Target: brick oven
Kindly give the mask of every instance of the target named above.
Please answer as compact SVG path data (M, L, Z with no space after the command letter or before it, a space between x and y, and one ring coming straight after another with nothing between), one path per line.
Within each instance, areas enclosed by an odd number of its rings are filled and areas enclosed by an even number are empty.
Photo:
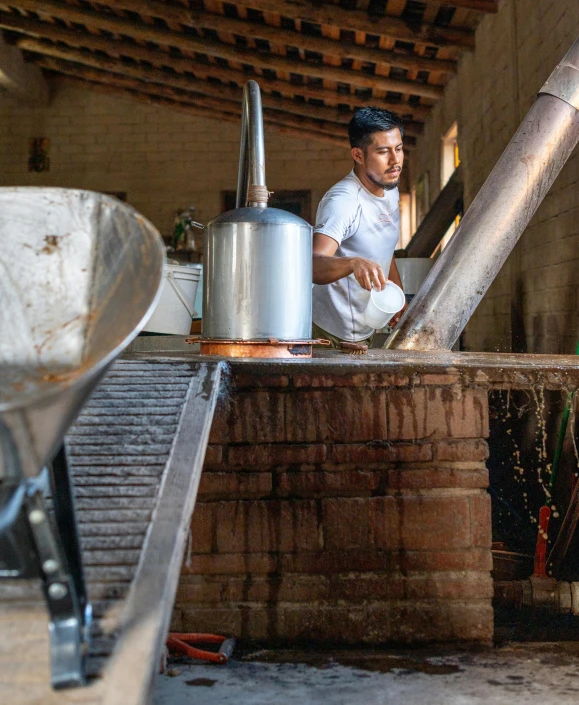
M452 353L418 354L419 364L407 354L372 350L364 362L332 352L306 363L232 362L213 425L174 613L173 629L181 631L211 631L268 643L305 642L359 643L453 641L490 642L493 631L491 560L491 514L487 472L488 400L489 376L479 364L457 364Z

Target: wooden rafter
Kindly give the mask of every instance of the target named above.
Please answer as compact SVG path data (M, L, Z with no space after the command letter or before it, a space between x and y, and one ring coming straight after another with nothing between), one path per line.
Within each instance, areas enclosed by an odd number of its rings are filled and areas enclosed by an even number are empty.
M85 48L114 57L127 57L137 62L144 62L158 68L169 68L177 74L185 74L192 75L203 82L205 86L212 86L212 82L207 82L207 78L220 80L224 83L236 83L241 86L250 76L246 73L210 64L197 64L186 58L175 56L157 49L150 49L125 41L113 41L100 35L84 34L73 30L60 28L53 24L30 20L0 13L0 27L20 32L37 38L44 37L52 41L79 48ZM303 85L297 85L279 80L258 79L263 93L277 92L290 99L298 96L305 101L311 99L324 102L329 105L348 105L352 107L360 107L368 104L367 100L362 99L353 94L339 94L331 90ZM428 117L430 110L429 106L405 104L373 99L373 103L398 112L409 119L421 122Z
M252 77L260 83L264 111L270 124L344 143L345 126L358 106L376 105L399 113L405 122L409 145L421 132L434 104L443 96L445 79L456 72L461 52L474 46L474 30L483 13L497 12L498 0L384 0L369 5L366 0L171 0L0 0L0 30L4 30L6 41L23 50L25 58L51 74L78 78L86 86L107 87L151 102L224 119L239 120L242 85Z
M485 13L498 13L498 0L421 0L427 4L432 4L451 7L469 9Z
M362 31L375 35L386 36L396 40L441 47L449 46L471 49L474 45L474 35L471 29L466 28L444 27L423 23L416 29L404 20L394 17L377 17L358 10L347 10L335 5L314 5L306 0L245 0L237 4L264 12L272 12L291 19L317 24L329 25L352 31ZM144 16L152 16L193 25L193 13L185 8L182 15L179 6L171 6L152 0L120 0L110 5L116 9L126 9ZM100 13L79 10L56 0L19 0L13 5L34 12L44 12L52 16L67 19L66 14L70 21L84 23L76 12L99 15Z
M265 12L276 12L285 17L315 24L337 26L342 29L366 32L370 34L389 37L396 40L440 47L450 46L464 48L474 48L474 35L471 29L456 27L442 27L422 22L417 28L402 19L389 16L376 16L360 10L347 10L332 4L318 5L305 0L241 0L237 4Z
M89 81L81 78L71 76L60 79L71 85L85 88L89 86L107 93L122 94L156 107L165 107L181 111L191 115L202 117L213 120L224 120L240 124L240 113L230 112L219 112L214 109L192 104L182 101L178 101L128 88L121 82L117 83L107 78L106 82ZM333 135L320 130L309 129L298 121L293 125L284 120L280 122L270 116L264 114L264 124L286 134L313 139L337 146L348 148L348 142L346 137Z
M222 16L207 12L192 11L184 7L170 6L156 2L143 2L139 0L106 0L98 5L137 12L142 16L158 17L165 20L195 27L257 38L289 46L293 46L304 51L313 51L340 58L349 58L363 62L392 65L408 70L417 70L439 72L445 74L456 73L456 61L433 59L414 54L376 49L326 38L308 36L299 32L250 21Z
M443 87L367 75L350 69L333 67L240 48L205 38L193 37L187 34L166 30L92 11L82 10L49 0L19 0L19 5L28 10L38 11L44 8L61 19L145 41L233 61L239 61L275 71L284 71L348 84L364 88L377 88L387 91L421 96L436 100L443 95Z
M218 86L214 84L157 69L131 65L112 59L107 59L100 56L63 48L55 45L47 45L33 39L26 39L19 42L19 47L52 58L35 61L40 67L54 71L75 75L90 80L96 80L95 75L89 75L86 66L115 75L116 79L129 77L133 82L130 87L135 87L135 79L142 84L138 87L142 91L146 91L148 86L153 86L157 92L158 87L169 87L185 93L184 97L195 101L200 105L205 98L222 101L232 101L241 107L242 89L228 86ZM346 125L352 117L352 112L323 107L312 106L306 103L263 95L262 102L264 108L317 120L322 120L328 124ZM422 124L409 122L405 124L406 134L411 136L422 133ZM169 98L176 99L176 94L172 92ZM226 109L222 104L219 109Z

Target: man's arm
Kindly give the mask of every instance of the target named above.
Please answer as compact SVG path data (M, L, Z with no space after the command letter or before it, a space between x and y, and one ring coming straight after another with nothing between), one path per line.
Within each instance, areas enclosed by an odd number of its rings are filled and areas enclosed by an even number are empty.
M382 269L378 264L370 260L359 257L334 257L339 245L333 238L319 232L315 232L313 238L313 283L318 284L330 284L353 273L360 286L369 291L372 289L372 285L378 290L382 290L387 281Z

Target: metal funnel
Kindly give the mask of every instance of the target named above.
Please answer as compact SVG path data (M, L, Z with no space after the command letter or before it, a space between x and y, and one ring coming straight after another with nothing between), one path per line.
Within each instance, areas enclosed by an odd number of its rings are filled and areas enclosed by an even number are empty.
M157 302L162 275L164 252L159 234L153 226L132 208L114 198L93 192L52 188L0 188L0 381L0 417L11 430L19 451L22 474L34 476L55 454L67 429L83 402L107 367L141 329Z
M58 688L85 684L84 657L90 632L91 610L87 595L75 518L74 501L63 438L69 426L108 366L145 324L159 297L165 252L157 230L131 207L103 194L74 190L31 188L0 188L0 411L0 578L41 578L50 619L49 628L53 687ZM48 509L44 496L48 490L52 496L52 510Z

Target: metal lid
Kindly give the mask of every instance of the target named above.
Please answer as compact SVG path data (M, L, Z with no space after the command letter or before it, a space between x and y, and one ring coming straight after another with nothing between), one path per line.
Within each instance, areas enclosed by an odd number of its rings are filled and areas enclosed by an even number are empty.
M245 207L231 210L224 213L211 220L207 227L223 224L236 223L255 223L288 224L310 228L310 224L306 221L293 213L281 209L273 208Z

